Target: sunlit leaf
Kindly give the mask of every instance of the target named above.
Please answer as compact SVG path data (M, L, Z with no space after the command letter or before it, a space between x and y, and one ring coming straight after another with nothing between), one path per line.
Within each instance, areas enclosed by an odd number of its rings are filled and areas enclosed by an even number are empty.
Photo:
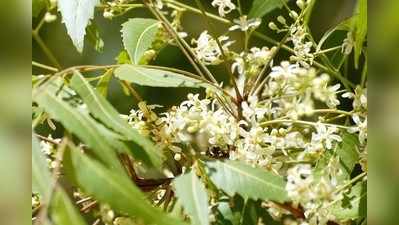
M141 135L134 129L128 125L125 121L121 119L120 115L107 100L94 89L85 79L79 72L75 72L75 73L71 80L71 86L81 97L86 104L90 111L93 115L107 126L115 131L115 132L120 133L126 137L129 140L133 141L144 149L148 154L148 156L153 164L157 166L160 166L162 162L162 155L160 150L156 148L154 144L149 140Z
M89 115L81 112L67 103L47 89L44 89L37 93L34 99L52 118L58 121L69 131L77 136L88 145L95 155L110 167L123 171L122 167L119 162L114 148L100 132L96 125L96 121L89 117Z
M123 41L125 48L129 54L131 60L133 64L139 64L140 60L143 56L145 52L151 47L152 43L155 39L157 31L158 31L159 21L153 19L135 18L130 20L122 25L122 35Z
M79 150L72 147L69 155L73 172L73 179L83 191L91 195L101 202L109 204L111 208L117 212L134 217L138 217L146 224L173 225L186 224L178 219L166 214L159 209L152 206L148 201L145 196L132 182L127 176L123 176L110 170L81 153Z
M283 202L289 199L285 190L285 182L283 178L272 173L259 168L253 167L237 161L228 161L224 162L218 161L206 162L208 170L208 174L217 187L223 190L231 196L237 193L244 197L246 199L250 198L255 199L272 200Z
M173 72L158 69L146 68L140 66L128 65L123 65L115 70L115 74L119 79L134 83L138 85L144 86L159 87L187 87L194 88L205 87L209 87L210 85L202 81Z
M173 183L175 188L176 194L184 209L190 217L193 225L208 225L210 221L209 220L209 211L208 196L204 185L197 176L194 171L190 171L190 172L179 177L175 179Z
M101 2L98 0L58 0L58 8L61 13L63 23L65 23L68 33L78 51L81 52L83 51L84 43L84 39L86 32L86 28L89 23L90 19L94 18L94 12L95 6Z

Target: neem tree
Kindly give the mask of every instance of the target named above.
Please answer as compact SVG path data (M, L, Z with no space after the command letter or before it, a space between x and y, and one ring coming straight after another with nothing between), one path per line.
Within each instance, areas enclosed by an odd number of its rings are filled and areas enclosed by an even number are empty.
M33 61L33 65L50 72L44 75L33 76L32 195L33 222L37 224L75 225L94 224L152 224L165 225L188 224L202 225L215 224L366 224L367 174L367 53L365 47L367 28L367 0L358 0L353 15L325 33L319 41L314 39L308 25L316 0L254 0L250 11L246 12L238 0L213 0L211 4L198 0L188 4L174 0L111 0L33 0L33 14L44 17L33 32L33 38L44 51L54 65L49 66ZM122 38L125 50L120 53L116 64L79 66L63 69L41 38L39 33L43 24L56 20L55 10L59 11L72 41L79 53L83 51L85 35L93 39L97 50L104 44L96 31L89 25L95 10L102 10L105 18L112 19L138 7L149 11L154 18L130 18L121 26ZM196 88L198 93L189 94L186 100L166 109L140 95L137 86L146 86L168 88ZM118 80L126 94L135 98L139 105L127 115L121 115L106 98L111 79ZM150 64L168 44L178 47L192 66L190 71ZM182 16L199 13L207 27L197 38L185 32L181 22ZM49 133L38 135L36 127L46 126L63 131L64 135L54 139ZM268 27L268 31L278 33L281 39L276 40L258 31L261 26ZM262 16L277 10L282 13L273 21L262 21ZM216 76L210 68L218 65L224 65L224 78ZM338 33L345 34L334 47L329 44L329 40ZM259 47L251 46L251 39L263 40L264 46ZM240 34L240 43L230 37L232 33ZM210 6L217 8L218 14L207 12ZM220 31L219 24L227 25L226 30ZM230 20L232 14L240 16Z

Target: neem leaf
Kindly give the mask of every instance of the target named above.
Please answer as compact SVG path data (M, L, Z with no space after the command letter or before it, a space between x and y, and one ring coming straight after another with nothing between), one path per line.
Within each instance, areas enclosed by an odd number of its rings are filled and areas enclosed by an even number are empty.
M32 134L32 192L37 193L43 198L47 200L48 200L49 194L51 189L52 183L51 175L47 165L47 161L45 159L40 147L38 140Z
M174 185L176 194L184 209L190 217L192 224L197 225L209 225L209 211L208 196L205 188L203 184L197 176L194 171L190 171L190 172L181 176L175 179L173 183Z
M112 209L122 214L126 214L132 217L140 218L145 224L173 225L186 224L178 219L166 214L159 209L152 206L147 200L145 195L133 184L129 178L118 173L110 170L93 160L92 160L82 153L77 148L72 147L69 155L72 168L71 168L73 179L83 191L91 195L101 202L109 204Z
M96 89L98 92L100 94L105 97L107 97L108 93L108 88L113 75L113 70L111 69L109 70L108 70L103 74L101 78L98 82L96 88Z
M75 72L75 73L71 80L71 86L81 97L86 104L93 116L97 118L107 126L116 132L120 133L126 137L129 140L133 141L144 149L148 155L150 159L152 164L159 167L162 162L162 157L161 152L155 146L155 144L148 139L139 134L136 130L129 126L126 122L122 120L119 114L108 101L93 88L85 79L79 72Z
M273 10L277 8L281 8L283 5L283 1L287 2L289 0L254 0L251 9L249 13L249 17L251 18L255 18L257 17L259 18L264 16Z
M353 186L349 194L345 195L343 199L330 207L331 212L335 215L336 219L342 221L351 220L359 218L363 218L367 216L367 182L359 182L354 186Z
M73 107L50 91L48 87L37 93L34 99L50 116L61 123L67 130L71 132L88 145L95 155L110 167L123 171L123 169L117 158L115 149L112 146L102 134L96 125L97 122L84 113Z
M219 161L206 162L206 165L210 178L217 187L223 190L232 197L236 193L241 195L246 199L250 198L254 199L271 200L282 202L289 200L285 188L285 182L283 178L272 173L237 161L227 161L223 162Z
M358 0L356 11L357 16L355 32L355 43L354 47L355 55L355 67L358 68L359 59L362 51L364 41L365 41L367 33L367 0Z
M62 189L58 189L54 194L51 205L51 217L54 223L54 224L61 225L86 225L86 223L83 218L79 213L79 212L73 204L67 195Z
M355 16L341 22L337 25L334 27L330 29L324 34L320 40L318 45L316 49L316 51L320 51L323 45L328 38L336 31L340 30L351 31L353 28L354 24L356 20L356 16Z
M159 87L188 87L195 88L203 87L207 87L212 86L202 81L189 77L173 72L158 69L146 68L141 66L129 65L123 65L115 70L115 76L122 80L134 83L138 85L144 86Z
M121 29L122 34L123 42L125 48L129 54L131 61L135 64L139 64L140 60L146 51L151 47L152 43L155 39L157 31L158 31L159 21L153 19L135 18L131 19L122 25L122 31Z
M86 28L89 23L90 19L94 17L95 6L101 2L98 0L58 0L58 8L62 15L63 21L66 25L67 31L75 46L80 54L83 50L84 44L84 39L86 32Z
M348 174L352 174L351 173L355 165L358 163L359 159L359 154L357 150L357 146L359 145L357 136L352 134L346 133L344 133L342 137L342 142L337 145L336 153L338 154L343 165Z

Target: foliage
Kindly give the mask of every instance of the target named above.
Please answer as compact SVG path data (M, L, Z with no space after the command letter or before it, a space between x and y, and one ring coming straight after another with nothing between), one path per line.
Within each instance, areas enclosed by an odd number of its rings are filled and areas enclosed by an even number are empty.
M41 19L33 33L54 67L33 61L33 65L42 70L44 74L32 76L32 216L35 224L79 225L90 224L123 225L156 224L160 225L191 224L195 225L282 224L320 225L329 224L362 224L367 218L367 50L367 0L358 0L352 16L326 31L318 40L308 27L317 0L253 0L247 11L241 1L214 0L209 4L199 0L190 5L174 0L60 0L56 1L36 0L32 2L33 17ZM109 20L120 17L122 21L120 43L123 48L113 65L84 65L62 68L40 37L40 29L47 23L55 22L58 10L69 36L78 52L83 53L85 37L101 55L105 44L95 23L100 15ZM140 94L145 86L167 91L174 89L186 89L191 92L183 102L176 102L169 110L148 102L148 96ZM176 68L155 63L158 55L177 47L189 64ZM183 16L200 13L207 27L197 36L186 33L182 22ZM118 112L113 97L115 85L127 95L133 98L137 105L129 114ZM151 14L152 18L129 18L130 12L141 10ZM257 38L262 41L262 47L255 47L251 42ZM216 70L223 70L222 77L216 75ZM209 7L216 8L218 13L214 15ZM266 34L261 30L268 27Z

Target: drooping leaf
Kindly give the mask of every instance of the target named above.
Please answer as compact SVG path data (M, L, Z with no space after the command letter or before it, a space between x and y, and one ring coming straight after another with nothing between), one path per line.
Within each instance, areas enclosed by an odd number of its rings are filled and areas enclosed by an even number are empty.
M353 220L353 219L364 218L367 216L367 182L359 182L354 186L353 186L349 194L345 195L343 199L330 207L331 212L335 215L336 219L340 221Z
M283 202L289 199L285 190L285 182L282 177L275 175L270 172L262 170L263 169L253 167L237 161L228 161L224 162L218 161L214 161L208 162L206 164L210 178L215 184L219 188L223 190L232 197L236 193L241 195L246 199L250 198L254 199L271 200Z
M73 171L73 179L83 191L91 195L101 202L109 204L111 208L117 212L134 217L139 217L145 224L174 225L185 224L178 219L166 214L159 209L152 206L147 200L145 196L131 181L127 176L123 176L118 173L112 171L86 156L77 149L71 147L69 158L72 167L69 171Z
M48 89L44 89L35 94L34 100L54 119L58 121L69 131L77 136L85 143L86 143L96 156L109 166L123 172L123 169L117 158L115 149L112 147L112 143L107 142L107 140L100 132L96 125L96 121L89 117L89 115L84 113L73 107L59 97L61 96L57 96Z
M365 41L367 33L367 0L358 0L356 11L357 18L356 22L355 35L355 43L354 47L355 55L355 67L358 68L359 60L362 50L364 41Z
M343 139L341 143L337 145L336 152L339 156L345 169L348 173L350 175L355 165L358 163L359 159L359 154L357 148L359 144L357 136L352 134L346 133L344 133L342 137L342 139Z
M84 43L84 39L86 32L86 28L89 23L90 19L94 17L95 6L101 2L98 0L58 0L58 8L61 13L63 23L65 23L67 31L79 53L83 51Z
M159 87L187 87L194 88L205 87L209 87L210 85L199 80L179 74L174 72L166 71L158 69L147 68L139 66L131 65L123 65L115 70L115 74L119 79L134 83L138 85L144 86Z
M194 171L190 171L190 172L179 177L175 179L173 183L174 185L176 194L184 209L190 217L193 225L209 225L209 211L208 196L205 188L203 184L197 176Z
M70 224L79 225L86 225L86 223L75 206L73 205L71 201L67 195L62 189L58 189L54 194L51 205L51 217L54 223L54 224L61 225L72 225Z
M155 39L156 34L158 30L159 21L153 19L135 18L130 20L122 25L122 35L123 41L125 48L129 54L131 60L133 64L139 64L140 60L146 51L151 47L152 43Z
M112 69L105 71L105 75L104 73L101 78L98 82L96 88L96 89L99 93L100 94L106 98L108 94L108 88L113 75L113 71Z
M51 175L45 159L40 147L38 140L33 135L32 138L32 192L37 193L43 198L47 200L48 200L50 194L49 194L51 189L52 183Z
M85 79L80 73L76 72L75 73L71 80L71 86L81 97L86 104L93 116L101 121L107 126L117 132L122 134L129 140L133 141L144 149L148 155L148 157L153 165L159 167L162 162L162 156L161 152L155 146L155 144L148 139L139 134L136 130L129 126L126 122L122 120L119 114L108 101L93 88Z
M251 18L255 18L257 17L259 18L264 16L270 12L277 8L281 8L283 5L283 1L287 2L289 0L254 0L250 11L249 13L249 17Z

